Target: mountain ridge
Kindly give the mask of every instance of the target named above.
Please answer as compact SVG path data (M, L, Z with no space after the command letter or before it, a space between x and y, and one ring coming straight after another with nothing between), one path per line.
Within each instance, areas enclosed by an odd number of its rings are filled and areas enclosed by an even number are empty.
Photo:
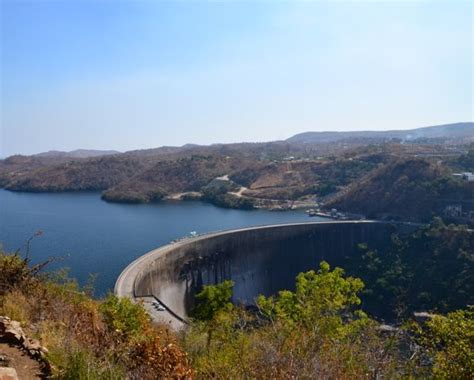
M296 134L284 140L276 140L261 142L245 142L202 144L189 143L179 146L173 146L165 145L153 148L133 149L122 152L115 150L78 149L69 151L52 150L35 154L29 156L41 158L87 158L121 154L127 155L150 156L158 155L163 156L186 152L191 153L207 150L220 150L225 151L245 148L254 150L270 145L283 147L287 144L312 144L325 143L349 140L369 140L378 141L398 139L405 141L415 141L419 139L467 139L463 142L474 142L474 122L459 122L401 130L392 130L336 131L309 131ZM9 156L28 156L18 154Z
M460 122L447 124L430 126L404 130L387 130L377 131L373 130L355 131L313 131L303 132L292 136L284 141L294 143L319 143L339 141L353 138L362 139L399 139L407 141L412 141L418 139L436 139L443 138L447 139L454 138L470 138L474 139L474 122Z
M117 154L121 154L121 152L114 150L104 150L82 149L77 149L70 151L66 151L52 150L32 155L32 156L37 157L53 157L74 158L84 158L97 157Z

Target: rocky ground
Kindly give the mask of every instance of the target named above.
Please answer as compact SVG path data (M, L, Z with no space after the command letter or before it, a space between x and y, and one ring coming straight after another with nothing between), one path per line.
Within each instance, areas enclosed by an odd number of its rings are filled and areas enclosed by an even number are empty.
M18 347L8 343L0 342L0 380L10 380L18 379L25 380L46 378L41 363L31 357Z
M48 364L43 357L47 350L39 344L39 341L26 337L21 327L19 322L11 320L7 317L0 316L0 380L30 380L47 378L48 370Z

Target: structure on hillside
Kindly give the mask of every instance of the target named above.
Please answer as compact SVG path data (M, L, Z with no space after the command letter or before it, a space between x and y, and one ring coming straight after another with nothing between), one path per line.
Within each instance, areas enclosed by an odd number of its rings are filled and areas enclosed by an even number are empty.
M470 172L464 172L460 173L454 173L453 176L460 177L464 180L468 181L469 182L474 182L474 173Z
M175 327L185 320L194 305L194 295L205 285L219 283L229 278L234 281L234 302L251 304L259 294L270 295L281 289L293 289L296 275L303 271L318 268L320 261L325 260L332 265L339 265L348 256L358 253L358 244L366 243L375 248L388 243L392 233L412 231L416 226L408 223L393 223L369 221L330 221L266 226L249 228L215 233L179 241L152 251L131 263L122 273L116 282L115 291L118 296L154 299L158 301L166 308L166 312L154 312L156 318L162 321L169 322Z

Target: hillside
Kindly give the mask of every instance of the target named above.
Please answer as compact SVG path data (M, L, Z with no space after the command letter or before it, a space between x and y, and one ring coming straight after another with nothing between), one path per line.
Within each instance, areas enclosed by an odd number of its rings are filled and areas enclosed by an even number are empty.
M34 160L29 163L31 169L24 170L21 166L18 170L17 165L8 162L4 164L3 181L5 182L4 187L9 190L42 192L55 191L103 190L115 185L134 175L138 171L145 169L146 163L136 159L126 159L120 156L114 156L68 161L58 164L48 161L42 161L38 162Z
M252 197L286 200L294 200L305 195L319 195L323 196L331 192L335 192L339 188L347 185L377 166L379 159L369 155L365 157L357 157L298 161L262 163L258 165L246 167L242 170L232 173L230 177L233 181L247 188L242 194Z
M312 143L327 143L339 141L360 140L382 141L386 140L397 139L404 141L428 140L432 139L443 140L457 140L466 143L474 141L474 122L459 123L433 126L406 130L376 131L358 131L336 132L306 132L295 135L285 141L292 143L301 143L305 144Z
M161 161L137 174L126 179L118 184L107 189L103 194L103 198L108 201L129 202L148 202L161 199L163 196L175 193L192 192L197 192L215 178L226 174L233 171L242 162L230 157L212 156L193 156L172 161Z
M443 198L472 200L472 191L465 189L450 174L452 169L445 165L417 157L403 158L407 153L405 144L392 146L360 148L339 155L316 159L282 160L255 159L251 151L247 151L248 156L238 154L229 149L228 153L234 155L168 153L156 156L126 154L62 161L49 158L14 156L0 163L0 183L8 190L38 192L96 190L103 191L103 199L114 202L128 202L141 203L160 200L164 197L175 197L192 192L192 198L200 197L221 207L244 208L258 207L281 208L291 207L297 200L302 206L314 204L315 199L325 203L326 208L336 208L342 211L358 213L371 217L393 217L414 219L425 219L440 212L439 203ZM469 168L471 153L467 153L447 162L455 168ZM210 186L215 179L227 175L229 186Z
M458 140L435 140L442 136L458 136L463 141L472 137L472 122L418 129L409 131L414 136L422 136L428 140L415 139L409 143L393 141L366 139L366 132L350 132L351 139L342 132L315 133L320 142L284 142L217 144L206 146L188 144L181 147L162 147L94 157L73 158L66 154L52 152L31 156L12 156L0 161L0 186L8 190L37 192L94 190L103 192L102 199L113 202L151 202L167 197L175 199L201 198L222 207L243 208L262 207L274 209L286 209L294 207L313 207L316 200L328 208L334 207L342 211L359 213L370 216L424 219L441 212L440 203L444 199L473 201L472 192L468 189L459 189L450 175L453 171L472 171L472 144L460 144ZM382 136L406 134L407 131L373 132ZM224 177L230 182L216 186L215 178ZM403 170L400 165L404 160L411 163ZM325 142L335 138L345 138L341 141ZM410 205L409 209L401 206Z
M307 158L297 160L285 161L286 156L297 153L298 149L292 149L287 143L264 143L260 144L236 144L205 146L189 146L178 148L163 147L152 150L127 152L122 154L94 158L74 159L64 157L38 156L12 156L0 162L0 185L8 190L41 192L52 191L105 190L104 199L111 201L146 202L159 199L167 195L191 191L198 192L217 176L229 175L238 186L245 188L242 195L258 198L268 198L280 200L295 199L303 195L313 193L320 181L333 181L332 187L344 185L373 166L346 158L340 160Z
M338 194L325 205L329 208L333 207L346 211L363 214L371 218L399 218L407 220L429 220L433 215L440 214L443 200L454 202L463 200L470 201L474 200L474 183L460 180L453 177L447 167L426 160L413 158L405 159L397 159L375 170L351 185L344 191Z
M38 157L52 157L56 158L60 157L67 158L82 158L97 157L111 155L120 154L120 152L113 150L96 150L79 149L67 152L61 151L50 151L32 155Z

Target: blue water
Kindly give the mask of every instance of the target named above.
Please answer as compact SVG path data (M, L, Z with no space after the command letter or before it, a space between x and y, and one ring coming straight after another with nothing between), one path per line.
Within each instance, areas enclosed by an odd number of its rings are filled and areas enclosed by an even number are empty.
M261 210L248 211L223 209L201 202L165 202L139 205L107 203L100 199L100 194L96 192L78 193L49 193L45 194L8 192L0 189L0 241L5 251L13 251L21 247L36 231L41 230L44 234L32 240L30 254L33 262L40 262L52 256L60 258L58 262L51 264L50 269L69 268L69 275L84 285L90 274L96 274L95 288L97 295L102 295L113 288L116 279L124 267L136 258L151 250L176 238L188 235L191 230L200 233L249 226L290 222L305 222L310 220L303 211L274 212Z

